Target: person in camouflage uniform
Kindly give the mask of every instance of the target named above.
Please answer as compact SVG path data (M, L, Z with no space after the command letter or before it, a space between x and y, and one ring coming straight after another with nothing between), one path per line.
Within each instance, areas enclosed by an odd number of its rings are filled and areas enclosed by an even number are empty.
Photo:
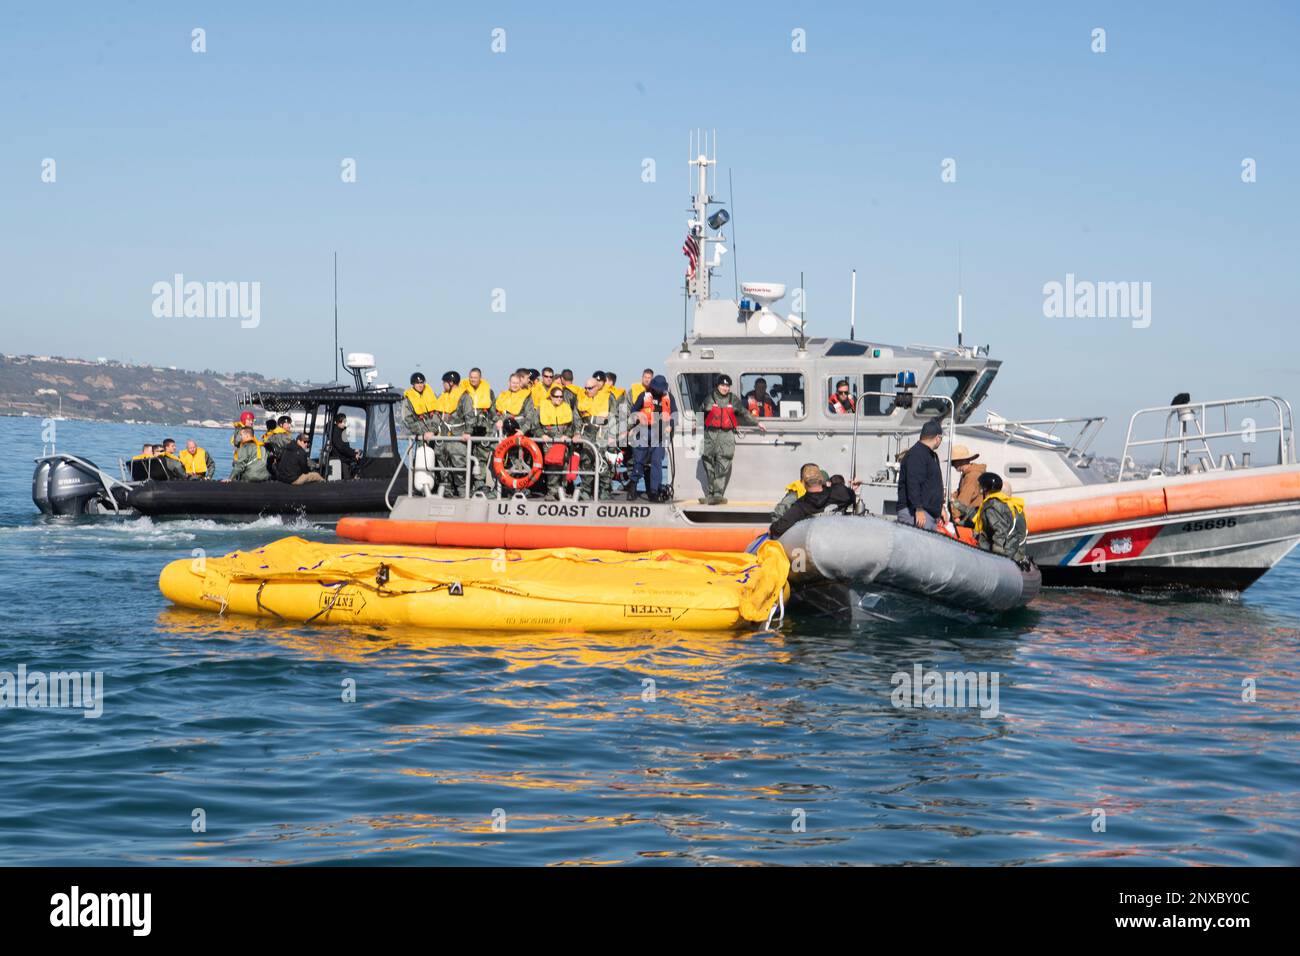
M580 436L595 447L584 444L580 446L581 460L580 468L584 473L598 470L599 478L583 473L581 498L592 498L591 488L594 480L598 480L598 495L603 501L612 498L611 466L605 453L616 449L619 425L618 409L620 405L610 389L594 375L587 379L578 406L580 418Z
M438 450L436 458L440 479L451 495L460 496L465 492L465 471L468 458L468 439L474 415L473 398L460 387L461 380L458 372L448 371L442 377L443 390L436 402L438 414L438 435L458 439L438 442Z
M983 498L972 518L968 522L974 530L977 541L981 549L1010 558L1023 566L1026 562L1024 547L1027 536L1027 525L1023 500L1005 493L1001 476L992 472L985 472L979 476L979 485Z
M236 450L235 460L230 475L225 481L237 481L258 482L270 480L270 475L266 466L264 451L261 443L257 440L251 426L240 430L240 442Z
M494 442L487 440L492 435L495 416L495 396L489 382L483 379L481 370L476 366L469 371L463 391L471 399L467 420L468 432L474 439L471 448L471 454L474 460L471 494L486 489L490 496L496 496L495 479L491 471L491 462L494 450Z
M701 406L700 413L704 423L704 436L700 449L707 482L706 497L699 499L701 503L713 505L726 503L725 491L730 478L736 443L736 431L739 425L757 426L760 432L766 432L764 425L750 413L745 403L731 392L732 381L726 374L720 375L714 390Z
M566 399L566 389L558 383L552 386L547 403L533 410L524 427L525 434L541 441L544 454L552 455L551 449L558 444L564 448L563 463L545 464L546 497L553 500L559 498L566 479L572 439L578 436L580 425L579 417Z
M437 414L433 406L437 399L427 385L425 376L419 372L414 372L410 377L410 388L405 392L401 408L401 422L412 438L418 440L427 440L433 438L438 429Z

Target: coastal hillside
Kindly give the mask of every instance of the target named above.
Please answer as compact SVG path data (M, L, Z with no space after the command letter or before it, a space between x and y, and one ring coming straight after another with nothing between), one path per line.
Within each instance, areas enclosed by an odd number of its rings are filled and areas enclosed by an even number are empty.
M198 425L227 423L237 411L238 397L248 390L302 388L305 384L246 372L221 373L207 368L201 372L167 367L128 364L106 359L89 360L63 357L4 354L0 359L0 415L50 417L62 414L64 418L126 422L148 422Z

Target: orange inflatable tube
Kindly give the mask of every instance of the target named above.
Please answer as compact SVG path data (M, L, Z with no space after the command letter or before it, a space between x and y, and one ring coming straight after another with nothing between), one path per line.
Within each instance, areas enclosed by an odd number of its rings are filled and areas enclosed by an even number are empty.
M345 517L335 526L338 537L374 543L415 544L449 547L535 549L569 546L639 553L659 549L703 551L743 551L758 536L766 532L766 527L671 528L628 526L533 525L484 522L435 522ZM1070 501L1047 503L1026 507L1026 518L1031 535L1171 515L1300 499L1300 470L1271 475L1213 478L1152 489L1136 489Z
M539 549L558 547L577 547L628 552L641 552L661 549L742 552L761 534L767 532L765 527L730 526L721 528L666 528L619 526L538 525L477 522L398 521L389 519L344 517L336 524L336 534L342 538L373 543L414 544L448 547Z
M1108 523L1186 513L1295 500L1300 499L1300 471L1281 474L1214 479L1175 484L1158 489L1147 489L1064 502L1048 503L1026 508L1026 517L1030 533L1042 533Z

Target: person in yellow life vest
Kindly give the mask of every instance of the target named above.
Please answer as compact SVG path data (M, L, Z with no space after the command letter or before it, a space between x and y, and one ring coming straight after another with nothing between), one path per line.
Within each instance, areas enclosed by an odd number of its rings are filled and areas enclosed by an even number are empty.
M972 517L965 523L972 527L978 544L984 550L1010 558L1023 566L1027 563L1024 547L1028 532L1023 499L1008 495L1004 490L1002 479L998 474L986 471L979 476L978 482L982 498Z
M648 389L655 375L654 370L650 368L644 369L639 383L634 383L627 392L628 403L633 406L637 406L637 401L643 392Z
M560 382L566 390L565 399L572 409L576 411L579 400L584 396L584 390L575 384L574 373L571 369L565 369L561 371Z
M611 392L594 375L585 382L584 394L577 405L580 418L580 437L591 443L580 445L580 467L583 472L580 498L592 498L591 489L594 480L591 472L598 472L599 497L606 500L612 497L611 466L606 454L617 453L618 418L613 414L615 401Z
M548 400L549 391L555 380L555 374L553 369L548 366L541 369L537 381L533 382L530 389L530 394L534 407L539 407Z
M292 424L292 418L287 414L281 416L277 419L267 419L268 428L262 440L267 456L268 469L273 473L277 467L282 454L288 446L293 444L294 438L290 431Z
M626 390L617 386L617 374L613 372L606 372L606 389L612 394L614 401L622 401L624 397Z
M185 468L186 473L190 478L211 479L215 473L215 462L208 453L192 439L186 442L186 447L178 456Z
M466 468L471 424L474 417L473 396L462 388L460 374L454 371L446 371L442 378L443 393L438 396L436 405L439 421L439 434L455 440L440 441L438 451L441 478L451 494L459 496L464 493Z
M268 481L271 477L267 468L263 444L256 439L252 426L241 429L240 442L237 448L235 460L229 477L222 482L238 481L255 482Z
M799 498L803 497L807 490L806 486L802 479L802 475L810 473L812 469L817 469L821 476L823 485L829 485L831 480L829 475L822 469L814 463L805 463L800 470L801 478L789 483L785 488L785 493L775 506L772 512L772 522L779 520Z
M401 421L408 433L416 439L427 441L432 440L438 429L435 405L437 397L427 385L425 376L419 372L413 372L410 377L410 386L404 393L404 399L401 412Z
M252 428L254 424L255 418L254 414L251 410L246 410L240 414L238 422L232 423L232 433L230 439L230 443L235 452L233 457L237 457L238 449L241 439L241 433L244 428Z
M524 387L523 377L518 373L510 375L508 390L499 394L495 403L494 429L499 436L511 434L522 426L531 413L535 411L535 407L531 401L531 392Z
M740 425L756 426L760 432L766 432L765 427L748 409L745 403L731 392L732 380L727 374L719 375L714 391L702 404L700 410L703 416L704 437L699 448L707 482L706 497L699 499L701 503L716 505L726 503L725 492L731 473L736 444L736 433Z
M141 452L131 458L131 480L141 480L162 477L164 473L155 461L159 448L152 443L144 443Z
M495 415L495 396L490 383L484 379L480 368L472 367L461 389L471 398L467 420L468 432L472 439L470 452L475 462L473 491L486 487L495 480L491 472L491 463L495 442L491 440ZM496 494L493 489L489 494Z
M570 458L575 451L572 442L579 432L578 417L566 399L567 390L561 384L553 384L547 402L535 410L528 423L527 433L532 437L542 439L544 456L544 475L546 483L546 497L553 500L559 498L563 485L572 479Z
M489 411L493 407L495 396L490 383L484 379L480 368L474 367L469 370L467 378L461 386L462 390L471 395L474 407L479 411Z

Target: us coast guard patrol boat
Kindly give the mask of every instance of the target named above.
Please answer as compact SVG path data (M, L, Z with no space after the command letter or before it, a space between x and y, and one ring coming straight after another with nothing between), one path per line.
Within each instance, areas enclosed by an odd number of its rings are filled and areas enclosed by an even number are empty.
M960 323L957 346L894 345L855 338L809 337L803 317L775 312L786 287L771 283L745 283L739 301L712 296L710 247L722 243L728 216L709 192L711 158L702 151L691 160L697 179L686 246L699 252L686 289L693 303L693 326L664 363L677 416L668 453L672 499L658 504L606 499L543 501L528 497L447 496L411 444L404 468L389 489L390 519L344 519L338 530L346 537L488 546L616 546L623 538L651 546L689 547L678 531L697 531L702 547L732 546L766 530L772 509L804 462L816 462L829 472L862 479L861 504L874 515L892 517L897 508L898 457L913 444L926 420L941 420L946 439L940 453L953 491L958 475L949 468L954 442L963 443L1025 500L1029 530L1028 553L1042 570L1043 584L1115 588L1199 588L1241 591L1266 572L1300 542L1300 467L1296 462L1292 409L1285 399L1267 394L1200 402L1179 394L1170 404L1140 409L1129 422L1118 474L1107 474L1090 449L1106 420L1101 416L1010 421L983 407L1002 366L987 348L962 345ZM740 429L726 505L704 506L704 470L697 451L704 432L699 409L723 372L731 377L735 394L745 397L763 380L777 415L763 420L767 431ZM838 381L849 381L855 412L833 412L831 400ZM1139 478L1135 458L1149 463Z

